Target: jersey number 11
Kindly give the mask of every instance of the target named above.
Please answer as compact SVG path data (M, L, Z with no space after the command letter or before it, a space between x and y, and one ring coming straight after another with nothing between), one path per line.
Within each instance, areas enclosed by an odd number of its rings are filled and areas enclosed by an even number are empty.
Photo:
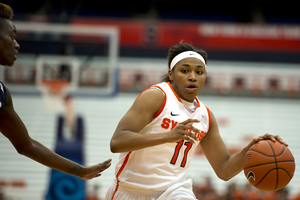
M175 165L176 162L179 155L180 150L183 145L183 143L186 147L184 151L184 155L180 166L184 168L186 164L187 160L187 156L189 151L192 147L193 144L190 142L184 142L184 140L179 140L181 141L178 141L176 146L175 149L173 156L170 163L174 165Z

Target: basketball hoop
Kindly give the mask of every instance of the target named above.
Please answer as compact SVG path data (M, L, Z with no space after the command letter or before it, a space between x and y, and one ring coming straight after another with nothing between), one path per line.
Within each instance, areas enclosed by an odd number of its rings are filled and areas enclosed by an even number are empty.
M70 81L69 81L65 79L42 79L39 84L39 88L41 92L42 96L44 100L47 111L52 112L62 112L64 109L64 100L66 96L68 91L70 91L70 85L71 87Z

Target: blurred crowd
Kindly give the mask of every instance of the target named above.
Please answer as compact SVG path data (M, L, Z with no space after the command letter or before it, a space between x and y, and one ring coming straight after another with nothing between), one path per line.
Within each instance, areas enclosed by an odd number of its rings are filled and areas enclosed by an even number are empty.
M193 189L197 199L200 200L300 200L300 190L297 194L291 195L287 186L281 190L268 192L262 191L257 189L249 183L243 185L239 185L234 182L229 183L227 187L224 192L217 191L216 187L212 183L210 177L206 177L204 183L199 184L195 184ZM100 186L96 184L92 186L91 190L88 190L86 196L86 200L102 200L101 195L105 191L100 191ZM0 189L0 200L18 200L16 198L5 195L4 190Z
M245 184L244 186L242 185L238 185L235 182L229 183L226 189L223 193L219 193L215 188L211 181L210 177L206 177L205 182L206 183L200 184L194 184L194 192L196 196L197 199L202 200L300 200L300 190L298 194L294 195L290 195L288 187L286 187L282 189L277 191L273 191L269 192L263 191L257 189L249 183Z

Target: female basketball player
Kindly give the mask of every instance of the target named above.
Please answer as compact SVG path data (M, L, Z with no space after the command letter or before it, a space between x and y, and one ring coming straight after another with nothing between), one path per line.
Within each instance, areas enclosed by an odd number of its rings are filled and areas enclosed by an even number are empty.
M82 179L87 180L101 175L101 172L108 168L111 164L111 159L96 165L86 167L82 166L59 155L49 149L30 137L25 126L13 108L12 98L9 90L0 82L0 132L7 137L19 153L28 157L42 164L65 173L76 176ZM15 39L17 32L16 28L12 22L13 12L10 6L0 3L0 64L6 66L12 66L17 58L18 51L20 47Z
M160 200L165 199L195 199L192 189L191 179L186 179L193 152L199 143L216 174L220 179L229 180L243 169L243 158L249 147L260 140L269 139L273 141L278 141L285 144L280 137L267 134L254 138L243 150L236 154L230 155L219 133L217 122L213 114L197 97L205 82L207 70L207 53L203 50L199 50L186 43L181 43L170 48L168 57L169 69L165 82L149 87L137 97L132 106L120 121L111 140L110 146L112 152L121 153L116 168L116 179L106 195L106 200L117 199L156 199Z

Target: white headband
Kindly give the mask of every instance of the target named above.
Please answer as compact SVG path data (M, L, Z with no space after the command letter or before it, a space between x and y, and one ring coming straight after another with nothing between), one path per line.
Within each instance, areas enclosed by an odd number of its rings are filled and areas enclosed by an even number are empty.
M203 62L203 63L206 69L206 66L204 58L198 53L194 51L186 51L184 52L183 52L175 56L171 62L170 66L170 70L172 70L177 63L183 59L187 58L192 57L196 58Z

